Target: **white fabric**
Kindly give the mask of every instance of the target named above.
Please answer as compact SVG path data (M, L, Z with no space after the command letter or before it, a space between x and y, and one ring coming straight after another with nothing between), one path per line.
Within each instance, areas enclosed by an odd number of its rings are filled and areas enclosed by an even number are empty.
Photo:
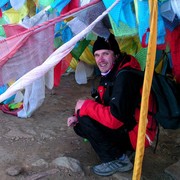
M23 102L24 97L22 92L20 91L18 91L15 96L14 100L14 104L15 103Z
M10 3L13 9L18 10L23 6L26 1L27 0L10 0Z
M180 1L178 0L171 0L171 5L173 10L175 14L177 14L179 20L180 18Z
M41 106L44 101L45 97L45 86L50 89L52 89L54 84L54 69L50 69L46 74L39 79L35 80L32 84L25 87L25 93L23 99L23 109L17 113L17 116L22 118L26 118L31 117L31 116L34 112L35 111Z
M73 49L77 42L81 40L87 33L89 33L96 24L98 22L104 18L108 13L119 1L120 0L116 0L107 10L102 13L102 15L98 16L96 20L95 20L85 29L80 33L74 37L69 41L56 50L52 55L48 57L46 61L41 65L35 68L29 72L27 73L19 79L11 86L1 95L0 96L0 102L1 102L9 97L10 97L18 91L24 88L33 82L37 79L41 77L46 73L53 67L57 64Z
M80 61L77 65L75 72L75 79L78 84L87 84L87 80L89 76L90 78L93 74L94 69L93 66L89 65L82 61Z
M23 105L23 109L17 113L17 116L22 118L26 118L31 116L35 110L37 110L42 104L44 100L45 96L45 81L44 77L40 77L42 78L36 80L31 84L27 86L26 85L25 91Z
M36 14L32 17L31 18L27 17L24 18L23 21L19 23L21 25L26 28L30 28L37 25L42 24L42 23L47 21L55 17L56 16L55 13L47 14L49 13L44 10L41 11L37 14Z
M83 6L89 3L91 0L80 0L80 6Z
M52 89L54 86L54 68L51 68L45 75L45 85L48 89Z

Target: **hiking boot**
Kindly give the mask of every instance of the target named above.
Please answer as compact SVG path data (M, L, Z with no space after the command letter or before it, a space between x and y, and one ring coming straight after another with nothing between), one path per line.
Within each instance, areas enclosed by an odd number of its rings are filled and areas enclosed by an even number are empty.
M99 165L94 166L93 168L93 172L98 175L103 176L108 176L113 174L117 172L125 172L131 170L133 168L133 164L130 162L129 158L125 155L124 159L120 159L112 161L105 163L103 163Z

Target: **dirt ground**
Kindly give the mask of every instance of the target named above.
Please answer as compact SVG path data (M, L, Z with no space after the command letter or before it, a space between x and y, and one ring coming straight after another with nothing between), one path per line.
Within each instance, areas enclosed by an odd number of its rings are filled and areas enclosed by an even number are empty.
M120 179L124 180L127 179L131 179L133 172L123 173L118 173L112 176L102 178L92 173L90 167L99 163L99 160L95 153L88 142L86 142L75 134L72 128L68 127L66 120L73 112L75 101L80 98L89 97L91 83L84 85L79 85L75 82L73 73L70 74L62 77L60 86L50 91L51 90L46 90L46 97L43 105L35 112L31 118L25 119L18 118L1 112L0 113L0 180L34 180L38 179L49 180L74 179L72 180L101 179L109 180ZM153 153L154 147L146 149L143 163L142 174L142 179L147 180L169 180L176 179L173 174L165 172L166 168L176 163L180 160L180 130L165 130L161 128L157 149L155 154ZM74 158L80 161L83 168L84 174L75 173L67 169L63 168L63 169L52 166L52 161L58 157L62 157L62 156ZM20 168L18 175L13 175L13 172L7 174L8 168L17 167L12 170ZM174 169L175 173L180 170L180 166ZM41 162L39 166L37 162Z

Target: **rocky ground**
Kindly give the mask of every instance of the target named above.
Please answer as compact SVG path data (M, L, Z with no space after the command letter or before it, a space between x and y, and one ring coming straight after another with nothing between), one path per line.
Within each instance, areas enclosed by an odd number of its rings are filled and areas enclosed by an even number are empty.
M0 180L35 180L39 179L46 180L59 180L63 179L72 180L91 180L95 179L114 180L119 179L121 180L132 179L132 175L133 171L126 173L118 173L108 177L101 177L94 175L91 171L92 166L99 163L99 160L88 142L75 135L72 128L68 127L66 121L68 116L72 114L75 103L77 99L89 96L91 83L90 82L86 85L79 85L75 82L73 73L62 77L60 86L51 91L47 90L44 104L35 112L31 118L25 119L18 118L1 112L0 113ZM180 178L180 130L165 130L161 128L157 149L153 154L154 146L145 150L145 154L143 162L142 173L142 179L147 180L174 180Z

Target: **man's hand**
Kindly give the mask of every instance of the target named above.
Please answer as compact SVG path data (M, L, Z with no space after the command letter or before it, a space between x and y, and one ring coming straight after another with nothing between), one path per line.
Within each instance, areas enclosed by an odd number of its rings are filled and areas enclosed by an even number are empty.
M67 121L67 125L73 127L78 123L78 120L76 116L72 116L68 118Z
M80 108L81 110L82 105L84 104L85 100L78 100L75 107L75 114L77 114L77 112Z

